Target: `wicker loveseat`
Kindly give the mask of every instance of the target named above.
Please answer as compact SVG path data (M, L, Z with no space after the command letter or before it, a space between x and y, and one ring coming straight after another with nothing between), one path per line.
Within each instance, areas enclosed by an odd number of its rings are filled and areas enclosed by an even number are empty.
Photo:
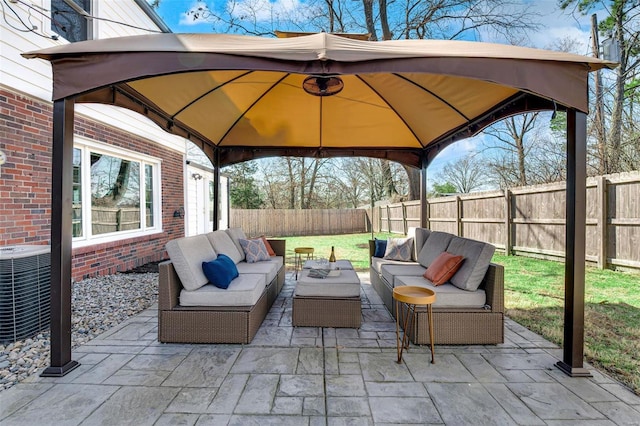
M375 242L370 240L370 252L371 256L370 277L372 285L394 317L397 315L392 294L394 286L411 285L423 286L436 291L436 301L433 306L434 336L436 344L496 344L504 342L504 268L500 265L488 263L495 248L488 244L440 232L432 232L423 228L412 230L414 248L411 261L390 260L375 256ZM439 254L445 251L464 256L467 267L456 272L471 280L476 280L479 285L474 291L475 284L464 290L465 284L451 278L459 286L454 286L449 282L443 285L435 286L423 276L427 268ZM418 307L410 337L413 344L429 344L429 331L426 309Z
M159 264L158 341L166 343L250 343L284 285L285 269L284 259L286 248L284 240L268 240L275 253L269 260L252 263L246 262L238 241L238 236L245 237L241 230L237 228L173 240L167 244L167 251L172 259ZM212 260L222 253L235 260L239 276L231 281L228 289L219 289L208 283L202 272L202 262Z

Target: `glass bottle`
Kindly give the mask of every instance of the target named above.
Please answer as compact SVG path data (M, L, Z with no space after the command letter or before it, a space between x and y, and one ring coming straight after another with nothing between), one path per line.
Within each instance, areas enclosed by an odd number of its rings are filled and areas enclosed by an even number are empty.
M330 269L335 269L335 265L336 259L335 255L334 246L332 246L331 249L331 251L329 259Z

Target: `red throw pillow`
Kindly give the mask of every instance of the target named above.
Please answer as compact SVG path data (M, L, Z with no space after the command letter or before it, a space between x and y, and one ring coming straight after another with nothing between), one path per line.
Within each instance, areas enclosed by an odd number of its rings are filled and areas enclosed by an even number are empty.
M452 254L447 252L443 252L432 262L425 272L423 276L437 286L446 283L457 271L460 267L464 259L462 256Z
M269 242L267 240L265 236L261 236L262 240L263 240L269 256L276 256L276 254L273 249Z

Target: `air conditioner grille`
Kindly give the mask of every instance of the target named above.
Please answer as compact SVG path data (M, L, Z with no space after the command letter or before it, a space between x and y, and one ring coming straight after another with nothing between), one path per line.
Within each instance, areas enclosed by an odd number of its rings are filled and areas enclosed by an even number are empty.
M49 246L15 246L0 248L0 345L30 337L50 326L50 278L51 274L50 251Z

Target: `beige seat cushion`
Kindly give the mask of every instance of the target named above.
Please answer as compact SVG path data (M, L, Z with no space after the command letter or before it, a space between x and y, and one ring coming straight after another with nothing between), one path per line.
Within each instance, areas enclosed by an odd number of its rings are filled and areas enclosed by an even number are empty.
M261 274L243 274L231 281L228 289L221 289L210 284L191 291L183 289L180 294L180 306L252 306L257 302L264 291L266 284L265 275Z
M383 278L390 284L396 287L395 276L422 276L427 269L416 263L412 262L410 263L406 262L403 264L385 264L381 266L381 273Z
M276 276L279 269L277 261L265 261L252 263L248 263L244 261L237 263L236 266L240 275L247 274L260 274L265 275L266 283L270 283Z
M275 263L278 270L284 265L284 256L279 256L275 255L277 256L271 256L269 262L271 262Z
M336 277L316 278L312 278L308 277L309 269L300 271L299 279L296 284L294 296L319 297L360 297L360 281L354 270L341 270L340 275Z
M418 265L418 262L409 262L393 260L385 259L384 258L372 257L371 260L371 267L379 274L382 272L381 269L383 265Z
M433 290L436 294L436 300L432 307L443 308L483 308L486 303L486 294L483 289L479 289L474 292L461 289L449 283L437 286L434 285L429 281L423 277L407 276L396 276L396 287L408 285L424 287Z

